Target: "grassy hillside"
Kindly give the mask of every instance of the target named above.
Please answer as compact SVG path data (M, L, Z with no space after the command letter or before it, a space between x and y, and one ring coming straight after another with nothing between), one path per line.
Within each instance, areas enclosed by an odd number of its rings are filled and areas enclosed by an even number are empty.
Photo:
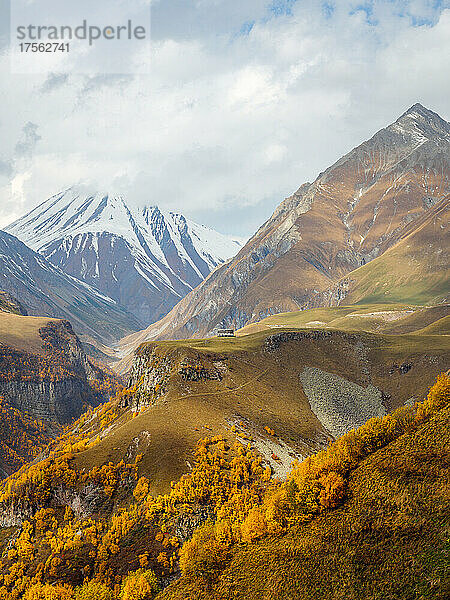
M450 344L448 338L439 336L395 335L388 336L357 332L282 329L276 328L240 337L151 343L142 345L138 352L135 369L131 372L128 410L133 410L136 416L122 424L120 418L95 447L77 456L77 464L85 468L108 461L118 462L128 453L142 453L141 471L151 474L150 488L153 493L166 493L171 481L180 478L192 461L192 450L200 436L223 435L234 441L241 439L260 451L276 473L285 474L295 458L304 457L320 448L332 438L330 417L339 408L342 418L356 410L347 394L359 394L363 403L364 391L373 386L379 391L379 405L387 412L412 399L420 399L439 372L447 367ZM306 394L300 375L311 376L307 369L316 369L310 389L319 406L315 413L311 408L312 398ZM355 427L378 412L363 412L350 423ZM329 398L321 402L323 386L329 384ZM271 348L271 342L280 335L282 341ZM270 436L265 427L275 431Z
M37 317L17 315L18 314L0 312L0 344L12 347L16 349L39 354L45 354L44 342L39 330L51 323L57 323L61 320L44 317Z
M448 316L443 317L421 329L416 333L423 335L449 335L450 331L450 316L446 315Z
M178 600L189 598L200 600L244 600L250 598L257 600L282 599L297 600L361 600L411 600L416 598L437 600L447 598L450 591L448 534L450 526L450 467L449 390L447 381L447 390L443 391L439 409L427 420L419 425L411 425L391 442L368 453L344 477L343 499L338 501L335 508L323 508L303 524L296 519L277 535L256 534L252 542L240 542L230 549L226 561L213 570L213 558L208 572L197 559L193 569L186 568L185 576L160 595L161 600ZM292 500L296 510L303 514L308 510ZM284 486L290 494L290 482ZM202 555L202 544L196 550ZM329 453L338 452L337 445Z
M248 325L237 331L236 335L241 336L273 328L304 327L315 329L319 328L344 330L345 331L362 331L391 334L401 334L419 332L426 333L423 329L449 314L450 307L447 303L433 307L426 307L404 304L364 304L360 305L316 308L307 310L281 313L268 317L256 323ZM449 333L445 330L442 330L443 322L436 333Z

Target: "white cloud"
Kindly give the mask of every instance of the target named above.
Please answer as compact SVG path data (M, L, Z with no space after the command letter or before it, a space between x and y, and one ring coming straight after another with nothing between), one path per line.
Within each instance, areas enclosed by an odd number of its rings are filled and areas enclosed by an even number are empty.
M433 11L430 2L374 2L370 15L355 2L339 1L328 19L322 1L292 4L292 14L271 17L266 2L203 0L193 3L169 0L155 5L153 23L154 43L150 75L88 77L55 74L49 77L8 75L7 55L2 57L2 113L0 117L1 162L11 167L0 171L0 227L59 190L83 180L99 187L120 190L136 203L146 202L180 210L202 222L238 234L252 233L254 226L265 219L276 204L347 151L396 118L417 100L446 117L450 89L446 69L450 31L450 11ZM27 123L35 123L37 139L25 163L15 150ZM256 21L248 34L239 34L244 22Z

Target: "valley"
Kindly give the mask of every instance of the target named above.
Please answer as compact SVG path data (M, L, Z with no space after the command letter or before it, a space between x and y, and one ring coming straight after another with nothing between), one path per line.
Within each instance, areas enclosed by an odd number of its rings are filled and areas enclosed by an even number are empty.
M235 599L327 600L444 599L448 590L445 547L449 524L449 374L448 157L450 125L435 113L417 104L286 199L245 244L150 203L139 206L117 194L91 190L78 185L56 194L0 232L0 600L222 600ZM216 335L221 328L233 330L229 338Z

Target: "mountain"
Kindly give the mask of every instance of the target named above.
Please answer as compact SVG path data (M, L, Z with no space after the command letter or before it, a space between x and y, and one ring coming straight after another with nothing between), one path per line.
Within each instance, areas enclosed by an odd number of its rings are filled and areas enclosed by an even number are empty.
M26 315L26 311L22 305L18 302L16 298L7 293L0 290L0 311L11 313Z
M416 103L396 121L350 152L318 176L313 184L306 183L280 205L271 217L244 246L233 260L215 270L206 280L190 293L164 318L147 329L123 340L123 352L146 340L209 336L217 327L226 326L238 328L275 313L297 310L306 306L315 295L327 289L343 276L378 257L400 240L406 231L410 231L433 206L449 200L449 158L450 124L435 113ZM444 230L434 230L435 246L443 245Z
M450 301L450 269L446 245L448 238L450 204L445 198L405 228L398 242L377 258L340 279L329 288L313 297L305 306L312 307L391 302L411 303L416 305L441 303Z
M138 328L138 320L113 300L80 281L66 274L46 260L45 258L28 247L15 237L0 230L0 289L10 294L19 300L21 305L29 315L55 317L70 320L77 332L82 335L83 339L110 343Z
M69 189L50 198L8 227L7 231L20 239L66 273L84 281L118 302L138 319L142 327L161 318L181 299L204 279L214 268L236 254L241 246L240 242L191 221L178 213L162 212L156 205L135 209L128 205L122 196L100 193L91 193L81 185Z

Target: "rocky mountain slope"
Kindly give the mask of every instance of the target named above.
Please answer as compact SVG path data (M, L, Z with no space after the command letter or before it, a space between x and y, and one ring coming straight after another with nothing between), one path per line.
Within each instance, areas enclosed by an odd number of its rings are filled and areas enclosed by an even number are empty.
M84 339L111 343L125 334L138 328L139 321L113 300L80 281L66 274L10 234L0 231L0 289L14 296L29 315L56 317L70 320L76 330Z
M450 205L447 198L439 202L419 219L405 228L398 243L377 258L340 279L329 288L311 298L306 307L336 306L350 304L399 302L417 304L436 304L450 301L450 268L447 248L449 236L448 232Z
M241 246L240 242L191 221L179 213L163 212L156 206L146 206L139 209L131 208L122 196L87 191L83 186L77 186L53 196L11 225L6 229L63 271L82 280L118 302L138 319L142 327L161 318L182 298L196 286L217 266L236 254Z
M350 152L321 174L314 183L302 185L296 193L281 204L271 217L257 232L231 262L219 268L185 298L163 319L147 329L124 340L124 351L146 340L209 336L218 326L232 326L236 328L278 312L295 310L308 304L316 294L328 288L341 277L381 255L398 241L436 204L449 200L449 157L450 125L436 114L417 103L393 123ZM443 230L436 229L437 244L443 245Z
M0 311L12 313L25 315L27 314L25 309L18 301L18 300L6 292L0 291Z

